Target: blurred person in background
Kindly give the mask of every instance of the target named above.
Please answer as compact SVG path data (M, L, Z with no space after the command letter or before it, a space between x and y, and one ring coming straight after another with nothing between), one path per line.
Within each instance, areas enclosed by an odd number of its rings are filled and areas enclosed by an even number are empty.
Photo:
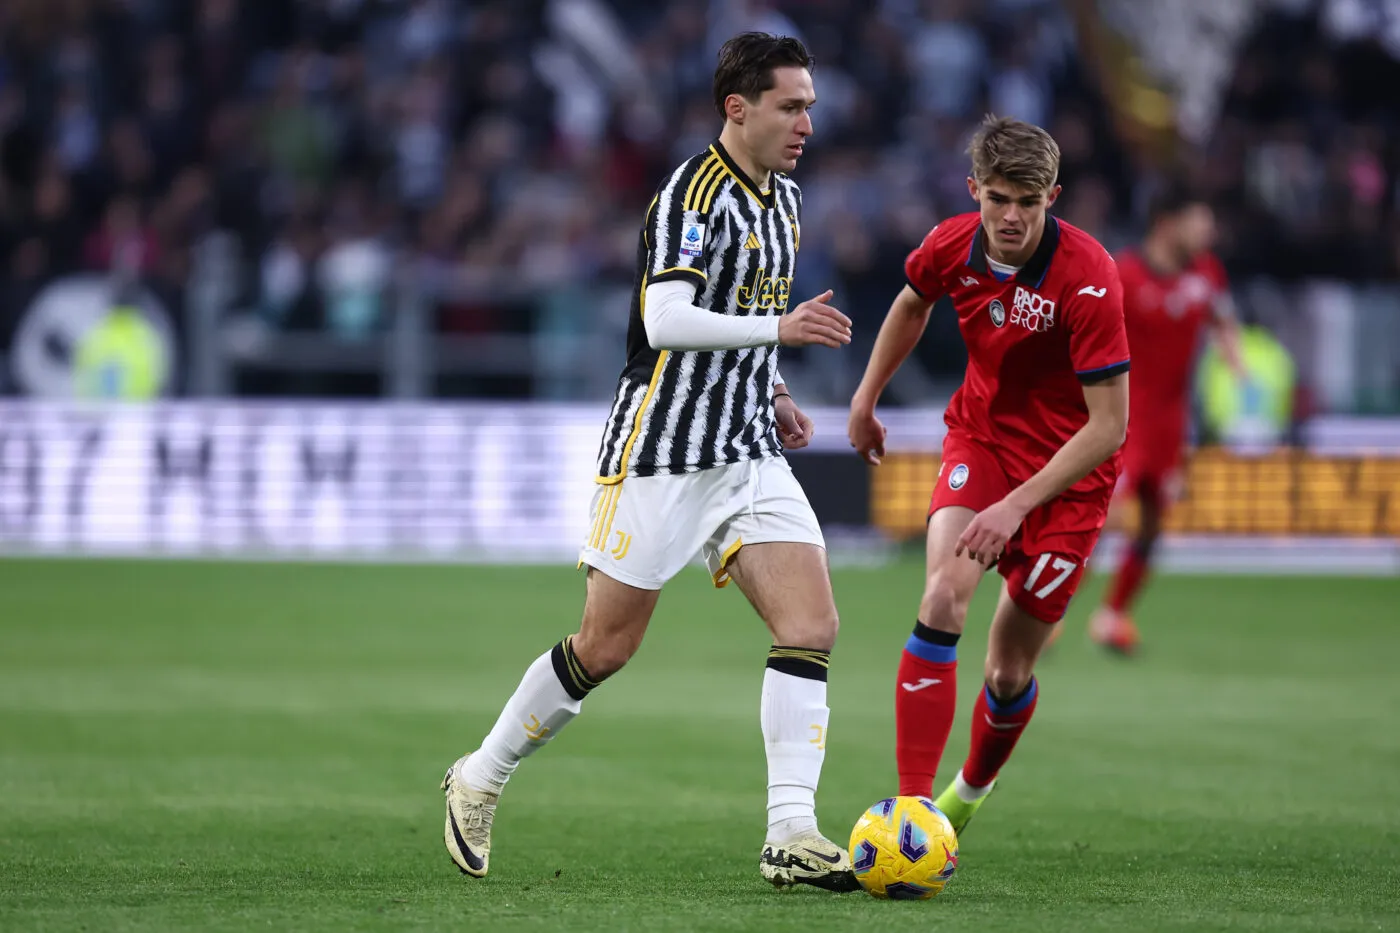
M151 401L168 386L171 361L166 336L150 320L135 289L128 285L117 285L109 307L77 343L74 360L75 398L91 400Z
M1124 315L1134 363L1129 432L1124 448L1124 471L1119 483L1119 496L1137 505L1137 529L1103 601L1088 624L1093 641L1116 652L1131 654L1139 644L1139 634L1130 611L1148 576L1153 553L1169 503L1179 495L1194 367L1201 335L1207 331L1243 386L1247 378L1241 361L1239 328L1224 268L1213 252L1216 236L1215 218L1211 207L1183 188L1170 187L1157 195L1150 209L1148 231L1140 245L1116 256L1124 292Z

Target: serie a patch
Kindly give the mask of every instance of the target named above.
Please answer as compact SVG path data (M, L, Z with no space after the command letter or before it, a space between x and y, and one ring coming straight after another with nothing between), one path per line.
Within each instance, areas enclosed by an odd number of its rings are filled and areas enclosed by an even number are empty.
M681 255L696 257L702 257L706 233L706 225L695 222L685 222L682 227L679 251Z

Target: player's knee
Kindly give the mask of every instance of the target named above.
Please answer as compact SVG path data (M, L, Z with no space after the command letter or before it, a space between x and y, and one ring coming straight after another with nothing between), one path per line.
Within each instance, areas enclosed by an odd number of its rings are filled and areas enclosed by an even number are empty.
M920 606L919 620L925 625L938 630L960 633L963 629L971 594L961 592L959 587L942 571L935 571L928 579Z
M998 702L1009 703L1013 701L1023 693L1030 683L1032 672L1031 667L1005 663L996 665L988 664L985 673L985 680L990 693Z
M821 614L815 619L808 643L811 647L828 652L834 649L840 625L839 616L833 604L827 612Z
M808 615L804 617L787 620L772 626L774 635L779 644L804 647L830 652L835 644L839 628L839 617L834 605L823 612Z
M592 679L600 681L619 671L635 653L641 643L640 633L634 633L624 630L601 635L581 632L573 638L574 653Z

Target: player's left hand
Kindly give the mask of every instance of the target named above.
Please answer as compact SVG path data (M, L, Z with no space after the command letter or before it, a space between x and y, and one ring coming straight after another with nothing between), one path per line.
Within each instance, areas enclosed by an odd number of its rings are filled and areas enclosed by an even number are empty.
M955 550L955 556L961 556L965 551L971 559L976 560L983 565L989 567L1000 557L1007 543L1025 518L1025 512L1015 505L1003 499L975 515L958 540Z
M784 449L795 450L807 447L814 433L814 423L806 414L802 412L789 396L781 396L775 400L774 406L779 437Z

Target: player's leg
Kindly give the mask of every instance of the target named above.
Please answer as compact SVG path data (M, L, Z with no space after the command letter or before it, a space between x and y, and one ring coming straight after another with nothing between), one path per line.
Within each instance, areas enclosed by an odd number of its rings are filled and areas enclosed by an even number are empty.
M732 515L707 546L706 555L718 585L732 578L770 630L772 638L760 697L760 719L768 766L767 828L759 868L766 879L778 886L803 883L841 892L858 888L845 848L828 840L819 832L815 810L815 796L825 755L828 725L827 670L839 623L830 581L824 544L814 513L786 463L772 458L734 467L749 475L731 506Z
M1120 562L1102 605L1090 620L1089 631L1091 639L1103 646L1123 654L1131 654L1139 644L1139 635L1131 616L1132 608L1148 577L1153 553L1160 535L1166 504L1165 482L1156 474L1146 474L1134 480L1132 488L1138 508L1138 526Z
M949 736L956 711L957 689L957 646L966 622L967 609L985 569L975 561L953 556L956 542L976 514L971 508L952 506L938 509L929 519L926 540L926 581L914 627L901 652L895 687L896 737L896 760L900 795L929 796Z
M487 873L492 818L500 793L520 762L553 740L578 713L588 694L627 662L639 646L657 602L661 586L683 566L700 543L690 538L676 542L671 524L694 525L687 511L694 502L695 477L637 477L619 485L600 487L594 499L590 535L581 551L580 566L588 564L585 604L579 631L551 647L530 665L481 745L450 767L442 783L447 805L444 842L461 871L479 878Z
M613 579L593 568L588 569L585 605L579 632L564 638L531 664L491 731L458 772L472 786L499 793L520 762L556 737L579 711L582 702L592 690L624 665L640 644L659 596L659 590L641 589Z
M1092 552L1108 504L1059 499L1030 513L997 566L1004 582L990 632L983 685L972 715L969 755L950 786L935 801L960 833L994 787L998 775L1035 711L1040 691L1033 671L1058 622L1062 619L1082 579L1088 555Z
M815 810L815 796L825 755L829 717L826 674L839 623L822 546L794 541L745 544L729 564L729 574L767 625L772 636L761 692L760 717L768 768L768 824L759 866L765 878L779 886L803 882L836 891L854 890L858 887L844 847L828 840L819 832Z
M984 673L985 683L976 700L971 721L971 740L968 757L950 785L935 800L960 835L995 785L997 775L1009 757L1035 710L1038 697L1038 685L1033 673L1035 663L1050 638L1053 626L1032 616L1014 602L1004 586L992 626Z
M480 878L488 869L491 825L499 795L521 761L552 741L581 711L582 702L593 689L623 666L639 646L659 596L659 591L636 588L611 578L594 568L589 568L584 616L578 633L565 638L532 662L480 747L457 761L447 772L442 785L448 802L444 841L454 861L463 872Z
M957 540L978 511L1003 497L1009 489L1005 475L991 453L965 438L950 434L943 444L943 461L932 497L926 539L926 578L917 618L901 654L895 686L896 756L900 795L930 796L956 711L957 687L957 646L965 624L968 607L985 569L977 561L954 555Z

